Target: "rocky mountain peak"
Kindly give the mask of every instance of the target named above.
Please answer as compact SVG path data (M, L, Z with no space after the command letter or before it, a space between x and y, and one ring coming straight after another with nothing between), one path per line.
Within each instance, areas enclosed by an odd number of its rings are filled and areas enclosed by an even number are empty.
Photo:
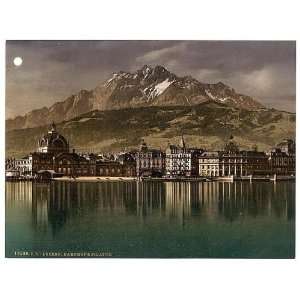
M157 74L165 73L166 72L170 74L170 73L167 69L160 65L156 65L153 72Z
M141 71L145 74L153 71L152 67L146 64L139 70Z
M174 77L174 74L171 74L167 69L160 65L157 65L154 67L148 65L144 65L141 69L137 70L134 77L144 81L151 82L163 81L164 80L168 77Z
M36 110L24 116L16 118L12 120L7 120L7 129L12 129L32 127L48 124L53 120L57 122L68 120L93 110L115 110L127 108L155 106L192 106L207 101L211 101L249 110L255 110L263 108L261 104L248 96L237 93L234 89L221 82L215 83L202 83L190 76L179 77L169 71L164 67L160 65L153 66L145 65L142 68L133 73L122 71L112 74L112 76L102 84L89 91L83 90L61 102L57 102L49 108Z
M224 87L222 88L227 87L223 82L222 82L220 81L216 83L216 86L220 87Z

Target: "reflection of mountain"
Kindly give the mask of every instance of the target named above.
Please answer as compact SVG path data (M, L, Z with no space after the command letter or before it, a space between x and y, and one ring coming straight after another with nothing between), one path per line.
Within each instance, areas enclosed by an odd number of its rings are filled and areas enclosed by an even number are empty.
M295 194L295 183L287 182L272 183L264 182L259 183L239 182L207 182L201 183L191 182L168 182L164 183L158 182L149 183L145 182L140 183L126 182L81 183L53 182L49 184L39 184L28 182L8 182L6 186L6 211L21 210L25 213L32 214L32 223L38 233L46 232L50 225L54 236L69 222L82 222L84 217L89 218L93 213L96 218L108 217L113 218L118 222L118 217L125 216L137 216L139 221L147 224L147 219L156 217L176 220L184 226L186 220L205 219L212 221L217 218L232 222L249 217L255 217L274 216L278 218L289 219L294 218L295 206L294 202Z

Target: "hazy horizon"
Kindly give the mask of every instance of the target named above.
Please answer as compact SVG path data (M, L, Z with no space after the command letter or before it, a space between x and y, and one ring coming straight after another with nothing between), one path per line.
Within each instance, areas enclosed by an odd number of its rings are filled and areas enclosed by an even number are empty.
M50 106L56 102L64 101L68 97L84 89L90 90L110 77L113 72L124 71L133 72L147 64L152 66L162 65L171 72L179 76L190 75L201 82L214 83L221 81L233 88L238 92L252 97L266 106L295 113L296 101L296 43L292 41L7 41L6 48L6 119L22 115L32 110ZM22 64L17 66L13 63L15 57L22 57Z

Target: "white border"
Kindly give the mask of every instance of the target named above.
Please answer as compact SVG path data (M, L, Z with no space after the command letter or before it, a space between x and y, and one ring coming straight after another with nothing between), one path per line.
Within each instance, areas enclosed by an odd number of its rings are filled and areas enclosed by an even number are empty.
M1 244L0 261L0 292L3 299L92 299L96 298L111 299L175 299L188 299L193 297L217 299L294 299L299 289L299 260L209 260L205 259L195 260L168 260L70 259L61 260L53 259L4 259L4 181L1 181L1 198L0 217L1 229L0 240ZM176 39L195 40L199 39L214 40L223 39L264 40L294 40L299 38L299 8L296 1L263 1L259 0L245 1L198 1L129 1L64 1L60 0L44 1L14 1L2 1L0 5L0 37L1 41L0 54L1 134L1 174L4 174L4 101L5 97L4 56L5 39ZM300 179L297 177L297 196ZM296 132L299 133L299 121ZM297 64L297 75L300 70ZM296 167L299 171L299 160ZM299 46L297 52L299 58ZM297 221L297 233L299 228Z

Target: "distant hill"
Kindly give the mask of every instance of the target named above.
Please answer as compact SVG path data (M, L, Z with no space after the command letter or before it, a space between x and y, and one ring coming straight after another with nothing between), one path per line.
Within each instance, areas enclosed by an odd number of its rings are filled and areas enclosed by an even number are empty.
M147 65L133 73L130 73L121 71L112 75L112 77L92 90L82 90L78 93L69 97L63 101L55 103L50 108L44 107L28 112L26 115L17 117L6 121L6 131L10 130L37 127L49 124L53 121L58 123L69 120L85 113L95 110L111 110L129 108L149 107L156 106L193 106L207 101L226 104L230 106L251 111L256 110L263 109L264 106L249 96L243 95L221 82L213 84L202 83L190 76L180 77L170 72L162 66L151 67Z
M191 106L187 105L175 106L153 106L102 111L97 110L86 113L67 121L61 122L56 128L69 140L72 147L79 151L115 151L132 149L137 147L143 137L152 147L166 149L168 142L178 143L181 135L184 134L188 146L195 146L210 149L221 149L229 135L234 135L236 142L243 148L248 149L257 144L259 150L267 150L285 138L295 138L295 114L269 109L250 110L237 106L216 101L208 100L199 104ZM6 134L6 156L21 156L35 150L37 146L37 142L41 135L47 131L47 125L34 128L10 130Z

